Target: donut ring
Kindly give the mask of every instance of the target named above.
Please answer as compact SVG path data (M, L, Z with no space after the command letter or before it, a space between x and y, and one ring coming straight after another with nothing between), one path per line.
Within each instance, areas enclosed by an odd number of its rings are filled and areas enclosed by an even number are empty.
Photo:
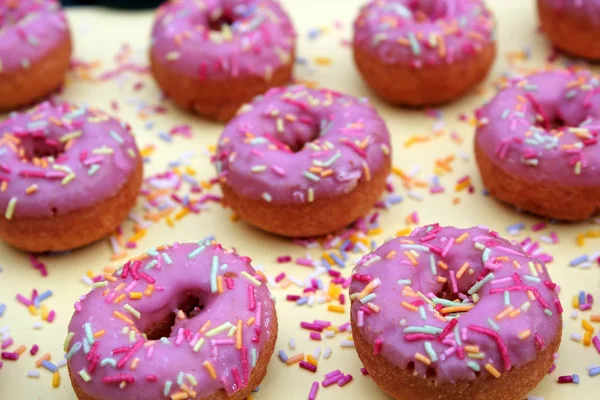
M91 243L112 233L124 220L135 203L142 181L142 160L129 126L95 109L45 102L24 113L15 113L0 124L0 220L0 238L7 243L28 252L65 251Z
M587 71L552 70L537 73L507 82L493 99L476 113L479 122L475 139L475 154L484 185L494 197L535 214L568 221L579 221L594 215L600 207L600 153L597 149L598 125L600 118L600 108L599 82Z
M542 29L552 44L560 50L576 56L592 60L600 60L600 44L597 39L600 35L600 2L596 1L537 0L537 9Z
M527 256L521 247L499 237L497 233L483 228L460 229L435 225L416 229L409 237L396 237L362 259L354 269L350 287L352 332L357 352L373 380L394 399L454 400L473 399L500 400L521 399L543 379L553 362L553 356L560 344L562 325L562 309L556 290L543 263Z
M66 18L58 2L54 0L9 0L0 3L0 111L6 111L32 104L56 91L62 84L69 65L72 50L70 33Z
M289 18L278 2L271 0L253 0L242 2L223 0L173 0L160 7L152 32L152 44L150 52L151 69L155 79L162 90L182 109L192 110L206 117L220 121L226 121L233 117L240 106L272 87L284 85L290 80L293 66L296 34Z
M277 339L277 318L274 304L262 275L257 274L250 264L251 260L212 242L201 242L158 247L126 263L116 274L97 284L93 290L76 303L65 345L71 382L79 400L144 399L172 398L176 399L243 400L262 382Z
M460 97L484 80L493 62L495 55L494 20L482 0L458 0L450 2L437 0L373 0L362 8L354 24L353 54L356 65L364 80L378 96L392 103L413 106L422 106L442 104Z
M390 169L391 160L390 139L386 125L374 108L366 103L366 98L361 100L326 89L311 89L301 86L272 89L241 109L237 117L228 124L220 138L214 162L218 172L225 202L244 220L264 230L284 236L301 237L322 235L342 228L367 213L383 192Z

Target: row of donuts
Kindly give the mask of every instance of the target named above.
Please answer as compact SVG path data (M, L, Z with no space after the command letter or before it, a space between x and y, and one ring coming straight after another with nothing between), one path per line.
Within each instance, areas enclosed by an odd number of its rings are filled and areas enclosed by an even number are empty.
M284 85L291 80L296 46L296 35L291 19L275 0L173 0L159 7L152 30L149 56L152 73L160 88L180 107L220 121L228 121L243 104L270 88ZM354 24L353 53L359 72L376 94L389 102L413 106L444 104L462 96L485 78L495 58L494 18L482 0L374 0L362 7ZM51 94L61 86L68 68L72 47L67 20L56 0L24 0L0 4L0 110L10 110L31 104ZM560 49L569 53L594 60L600 58L600 48L595 39L600 28L600 4L594 1L537 0L541 24L551 41Z

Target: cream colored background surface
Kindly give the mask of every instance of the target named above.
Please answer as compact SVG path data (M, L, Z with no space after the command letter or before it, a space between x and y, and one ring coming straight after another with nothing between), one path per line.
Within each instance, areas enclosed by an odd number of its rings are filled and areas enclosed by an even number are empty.
M484 224L506 235L506 226L523 221L527 227L517 238L521 239L529 235L536 239L553 231L559 232L560 245L541 245L556 258L548 267L555 281L563 287L562 298L566 310L564 336L557 370L543 381L531 394L548 400L569 399L597 399L600 395L600 377L589 378L584 366L600 362L600 356L595 350L569 340L570 333L582 333L581 316L575 320L569 319L571 298L581 290L592 292L600 299L600 270L596 264L589 270L568 267L568 261L581 254L592 254L599 249L600 239L587 239L584 247L575 247L576 234L596 228L591 222L574 225L553 225L540 232L532 233L529 227L540 220L525 215L484 196L475 163L462 157L472 153L473 127L457 119L460 113L471 114L474 108L493 93L490 83L509 69L507 53L518 53L527 47L531 48L532 60L518 62L516 66L542 66L550 50L544 38L536 33L537 23L533 0L488 0L497 17L499 50L495 66L483 90L442 109L441 123L419 111L410 111L394 108L373 99L393 134L394 165L408 172L420 170L416 177L428 181L434 171L434 162L438 158L454 155L453 172L440 177L446 194L431 196L426 189L414 189L425 196L422 202L408 196L398 177L392 178L404 201L382 214L381 225L385 233L374 238L379 242L406 226L405 217L418 210L422 223L438 222L460 226ZM40 354L50 352L55 363L63 357L62 346L74 301L90 289L79 279L88 269L97 273L110 263L111 250L108 239L67 255L41 256L49 271L49 278L43 278L30 266L27 255L0 244L0 303L7 304L7 312L0 319L0 328L8 326L17 345L40 344ZM132 124L140 147L156 143L156 151L146 165L146 175L166 170L168 162L177 159L185 152L193 152L190 164L203 180L214 174L205 149L216 142L222 126L177 111L167 102L169 112L142 120L139 111L144 104L158 104L161 95L149 77L126 73L115 79L100 83L85 81L72 72L63 99L84 102L110 111L110 100L118 100L121 109L116 114ZM256 399L306 399L312 381L322 380L324 373L337 368L354 375L355 380L342 389L336 386L320 389L318 398L385 399L384 395L369 378L362 377L359 371L361 365L353 349L339 348L345 334L319 342L309 341L307 332L299 329L300 320L327 319L339 324L348 321L348 316L328 312L325 305L299 307L284 300L286 293L300 293L298 287L285 290L273 288L278 304L280 327L277 349L284 348L289 355L295 353L286 346L291 337L299 343L296 351L312 353L316 346L331 346L333 353L329 360L321 360L317 374L281 364L275 355ZM349 48L341 46L341 41L351 38L351 23L362 0L289 0L284 2L294 20L299 34L298 50L309 66L296 65L296 77L359 96L371 96L355 69ZM132 256L150 247L175 241L197 240L213 233L226 247L234 246L243 254L251 256L272 277L282 271L299 278L307 276L312 270L292 264L275 264L276 255L303 256L306 251L285 239L277 238L230 219L231 211L213 204L208 211L186 217L171 229L162 221L151 227L137 249L128 253ZM102 62L91 74L95 76L114 67L114 56L124 42L131 45L130 61L144 65L153 13L149 12L123 12L88 8L68 10L76 44L75 57L80 60ZM51 388L51 374L42 368L40 379L26 378L27 371L35 369L34 358L26 354L17 362L5 361L0 373L0 399L74 399L66 369L61 370L62 381L58 389ZM55 292L46 304L58 313L53 324L44 323L41 331L31 328L40 317L33 317L14 299L17 292L28 296L33 288ZM158 139L157 133L183 123L192 125L192 139L177 136L170 145ZM454 185L464 174L472 177L477 193L455 192ZM558 375L580 373L581 385L559 385L555 383ZM431 136L430 142L406 148L404 142L413 135ZM315 65L315 57L330 57L331 66ZM322 30L317 40L308 40L308 31L315 28ZM457 131L463 140L462 145L449 138L452 131ZM134 83L144 81L144 88L133 91ZM126 238L131 235L131 223L125 223ZM320 258L320 249L311 249L310 254ZM150 120L156 126L150 130L144 126ZM595 306L591 313L599 314L600 306ZM442 129L439 136L433 134L434 128ZM452 199L460 198L460 204L454 206Z

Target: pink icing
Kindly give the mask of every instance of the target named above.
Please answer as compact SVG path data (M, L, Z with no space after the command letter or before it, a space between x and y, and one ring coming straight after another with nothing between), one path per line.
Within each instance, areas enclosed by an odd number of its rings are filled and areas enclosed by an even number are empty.
M482 0L457 0L453 1L433 0L374 0L362 8L354 24L354 46L370 53L386 64L407 64L416 68L431 65L448 64L458 60L469 59L488 44L494 42L494 20Z
M366 99L359 99L326 89L311 89L301 86L272 89L241 108L239 115L227 125L220 138L216 156L213 161L221 178L238 194L250 198L285 204L310 202L321 197L329 198L339 196L352 191L360 181L367 180L390 161L390 137L384 121Z
M20 0L16 1L0 1L0 74L13 72L23 69L27 69L36 62L50 55L55 49L69 40L70 35L67 20L58 3L54 0Z
M484 374L488 363L501 373L534 360L539 352L553 341L561 323L561 309L556 290L543 263L527 256L521 247L499 237L497 233L483 228L460 229L435 225L418 228L408 237L399 237L389 241L361 260L354 270L350 291L352 320L364 322L359 328L361 336L392 364L405 368L412 361L415 371L423 376L432 376L431 367L438 382L452 382L475 379L477 370ZM444 308L465 305L473 308L464 312ZM431 364L420 361L417 353L428 359ZM457 304L443 299L463 299ZM374 290L361 293L369 284ZM479 358L468 357L469 352L476 354Z
M116 194L125 184L140 161L137 147L128 125L96 109L75 106L64 103L58 104L45 102L26 112L11 114L9 118L0 123L0 209L5 218L46 217L62 214L92 206ZM12 216L8 210L11 201L14 206Z
M95 399L144 399L167 398L185 390L196 393L189 398L206 398L222 388L230 395L247 385L254 364L270 338L275 309L268 289L251 265L250 260L213 242L176 244L151 250L136 260L131 260L105 283L100 283L76 305L76 310L69 325L66 349L69 368L82 390ZM189 296L196 297L204 308L188 318L183 312L176 317L170 336L155 340L148 340L140 333L175 312ZM104 330L103 335L89 341L88 336ZM207 366L211 366L217 376L213 379Z
M152 32L152 43L151 52L174 69L184 74L202 79L226 79L245 75L260 76L269 79L272 73L292 61L296 33L288 16L278 2L271 0L173 0L160 7ZM229 24L220 25L224 21Z
M569 186L595 186L600 184L600 153L597 149L598 135L600 131L600 90L598 80L588 71L553 70L537 73L507 82L493 99L476 112L479 122L476 137L476 143L485 155L500 169L531 182L554 182ZM553 126L558 121L559 126Z

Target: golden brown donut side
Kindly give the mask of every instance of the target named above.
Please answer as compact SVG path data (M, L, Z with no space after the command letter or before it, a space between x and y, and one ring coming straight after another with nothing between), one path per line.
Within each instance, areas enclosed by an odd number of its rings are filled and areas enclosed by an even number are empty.
M5 242L19 249L30 252L64 251L87 245L111 234L126 218L131 209L135 204L143 179L143 165L141 159L126 183L117 194L100 202L94 206L68 213L47 218L17 218L10 220L0 217L0 238Z

